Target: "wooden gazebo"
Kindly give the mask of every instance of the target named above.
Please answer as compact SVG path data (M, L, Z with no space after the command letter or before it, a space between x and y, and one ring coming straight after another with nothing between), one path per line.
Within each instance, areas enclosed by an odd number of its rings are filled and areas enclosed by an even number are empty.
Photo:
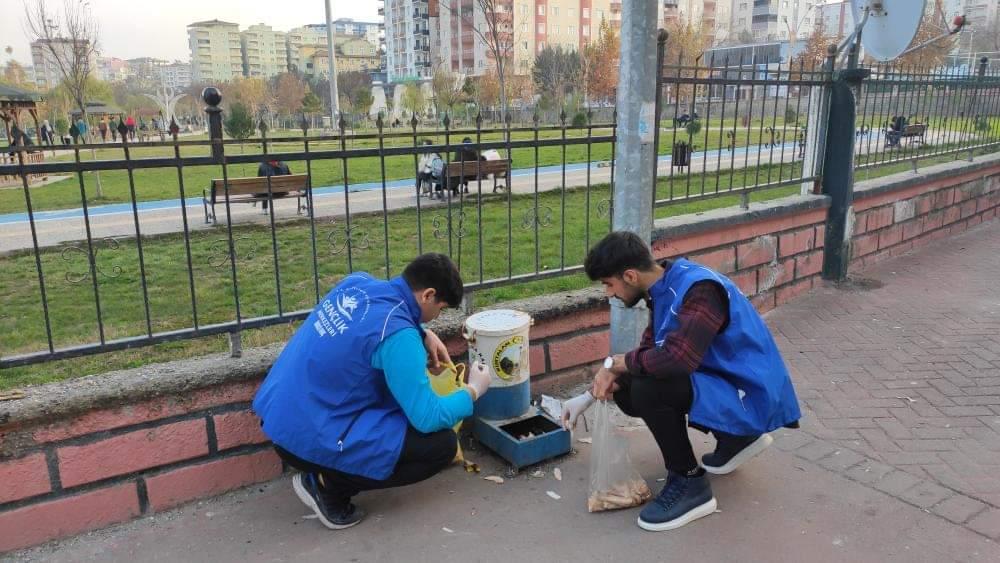
M27 111L30 115L35 125L36 137L36 144L41 144L38 116L38 104L42 98L37 93L8 86L0 85L0 120L3 120L8 142L12 141L12 129L15 125L23 131L24 127L20 120L20 112Z

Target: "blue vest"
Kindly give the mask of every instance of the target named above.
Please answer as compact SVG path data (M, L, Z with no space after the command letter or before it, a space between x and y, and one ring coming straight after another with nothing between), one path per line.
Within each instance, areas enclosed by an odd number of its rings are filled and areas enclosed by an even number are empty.
M407 328L420 329L421 311L407 283L400 276L387 282L359 272L346 277L328 293L287 343L254 398L253 409L263 421L263 431L276 444L300 458L321 466L378 480L389 478L400 455L408 423L406 416L388 389L383 371L372 368L372 357L379 344L397 331Z
M706 267L683 259L674 262L672 267L649 290L653 306L653 332L656 345L661 346L669 333L678 328L677 313L687 292L694 283L707 280L721 284L728 296L729 324L713 340L700 365L691 376L694 396L688 420L694 425L734 435L749 436L771 431L797 421L801 416L797 399L789 374L768 327L749 301L729 279Z

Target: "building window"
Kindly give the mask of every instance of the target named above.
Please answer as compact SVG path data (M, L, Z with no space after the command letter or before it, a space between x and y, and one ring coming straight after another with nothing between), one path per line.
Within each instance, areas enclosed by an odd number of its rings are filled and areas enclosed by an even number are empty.
M526 22L522 22L521 27L521 31L524 33L526 33L528 29L527 24Z
M553 17L558 17L559 11L559 10L558 6L552 6L551 11Z
M522 45L523 50L527 50L528 48L528 42L526 41L524 41L522 42L523 46Z
M539 5L538 8L538 15L540 16L544 16L545 14L545 6L543 5Z
M585 20L590 18L590 9L588 8L583 8L582 11L582 16Z
M571 8L568 8L568 17L570 18L574 18L575 16L575 9Z
M575 35L576 31L576 30L575 26L571 25L569 26L568 27L568 34L572 36L573 35Z
M537 46L537 49L540 53L545 47L545 43L544 41L540 41Z
M587 37L590 36L590 28L585 26L581 28L583 29L582 30L583 36Z
M545 34L545 24L543 23L538 23L537 26L537 33L540 34Z
M560 31L559 25L556 24L551 27L552 31L552 32L554 35L558 35Z
M597 19L602 20L604 19L604 11L602 10L598 10L596 11L597 17Z
M521 7L521 12L522 16L527 16L528 12L528 6L525 4L523 4L519 7Z

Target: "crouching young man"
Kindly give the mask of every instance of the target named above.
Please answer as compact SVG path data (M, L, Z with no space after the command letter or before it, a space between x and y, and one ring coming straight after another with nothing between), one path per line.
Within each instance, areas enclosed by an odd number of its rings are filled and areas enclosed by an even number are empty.
M652 314L638 349L608 358L587 393L568 401L563 410L563 424L569 428L594 400L613 399L625 414L643 419L662 453L667 472L667 481L659 495L642 509L637 524L648 531L672 530L714 512L717 504L705 473L727 474L768 447L773 442L769 432L783 426L796 427L801 413L789 374L769 330L749 301L729 279L710 269L685 259L656 262L646 243L632 232L612 232L591 249L584 263L589 278L601 281L609 297L619 298L629 308L644 300ZM714 433L718 444L714 452L703 456L700 468L688 436L687 426Z
M489 388L489 376L482 365L470 368L468 387L440 398L431 390L425 366L448 361L447 349L437 336L420 325L436 318L445 307L458 307L464 291L458 270L446 255L430 253L419 256L406 267L401 276L384 282L362 272L347 276L327 294L285 346L256 395L252 405L281 459L302 472L293 476L293 488L299 499L316 514L321 523L334 530L359 524L365 514L350 501L361 491L403 486L425 480L449 465L456 455L457 441L452 426L473 413L473 402Z

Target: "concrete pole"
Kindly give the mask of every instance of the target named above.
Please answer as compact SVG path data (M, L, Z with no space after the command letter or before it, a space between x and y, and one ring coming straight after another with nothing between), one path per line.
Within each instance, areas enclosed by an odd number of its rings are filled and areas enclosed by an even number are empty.
M338 117L340 112L339 107L339 101L333 35L333 26L331 4L331 0L325 0L325 7L327 27L328 62L329 82L331 101L331 128L337 129Z
M655 121L657 21L657 3L646 0L624 0L622 10L619 83L616 102L619 109L617 118L615 162L615 188L613 198L613 229L634 231L648 243L651 239L653 216L652 202L655 177L654 135L658 125ZM647 309L628 309L616 300L611 303L611 351L617 355L636 347L649 320Z

